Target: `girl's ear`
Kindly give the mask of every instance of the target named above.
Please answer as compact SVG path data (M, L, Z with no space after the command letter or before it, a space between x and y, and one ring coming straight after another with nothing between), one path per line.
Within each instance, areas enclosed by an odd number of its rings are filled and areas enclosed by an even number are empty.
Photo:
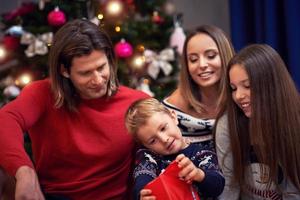
M66 77L64 78L69 78L70 76L67 70L64 66L65 65L61 64L60 71L62 76Z
M171 117L174 121L177 126L178 124L178 120L176 112L174 110L170 110L171 116Z

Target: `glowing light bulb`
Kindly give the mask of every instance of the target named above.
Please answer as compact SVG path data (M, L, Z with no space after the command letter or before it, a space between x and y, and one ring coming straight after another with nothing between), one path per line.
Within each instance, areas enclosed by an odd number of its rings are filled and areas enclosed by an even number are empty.
M143 53L145 50L145 49L144 45L141 44L137 46L137 49L138 51Z
M136 56L133 60L133 64L136 69L139 69L144 65L145 61L145 57L143 56Z
M16 85L24 86L31 82L32 80L31 76L28 74L22 74L15 82Z
M122 5L120 1L114 0L115 1L110 1L107 5L107 12L112 15L118 15L122 10Z
M21 78L21 83L23 83L25 85L29 83L30 81L31 83L31 77L28 75L23 75Z
M115 29L116 32L120 32L121 30L120 26L116 26Z
M101 20L104 18L104 15L100 13L100 15L99 13L97 17L100 21Z
M0 46L0 59L1 59L5 58L6 54L6 51L4 47Z

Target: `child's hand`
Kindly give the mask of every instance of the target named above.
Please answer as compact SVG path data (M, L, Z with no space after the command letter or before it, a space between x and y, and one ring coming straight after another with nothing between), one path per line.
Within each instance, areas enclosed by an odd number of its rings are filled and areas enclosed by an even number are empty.
M142 189L140 192L140 200L155 200L156 198L156 197L151 195L152 193L153 192L149 189Z
M179 177L188 183L190 183L193 181L201 182L204 178L205 176L204 171L196 167L190 159L182 154L181 154L176 157L176 160L178 163L179 168L181 168L181 170L178 175L179 175Z

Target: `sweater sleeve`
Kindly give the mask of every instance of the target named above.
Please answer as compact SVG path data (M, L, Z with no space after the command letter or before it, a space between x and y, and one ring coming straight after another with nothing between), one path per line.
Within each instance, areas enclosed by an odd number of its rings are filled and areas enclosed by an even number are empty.
M195 163L200 169L204 171L205 175L204 179L199 183L200 182L194 182L194 184L200 194L200 198L202 196L206 198L207 197L215 197L219 196L222 192L224 188L225 183L225 179L220 171L218 164L216 153L210 150L204 149L197 153L196 159L196 163Z
M225 179L225 185L224 189L222 193L218 198L220 200L225 200L229 199L234 200L239 200L240 190L238 183L234 183L233 164L233 158L231 149L230 144L230 140L228 128L228 121L227 116L225 113L218 121L216 127L216 149L218 160L219 165L221 169Z
M205 177L203 181L195 184L201 196L203 195L205 197L215 197L219 196L222 192L225 184L225 180L223 176L217 171L213 170L203 170L205 174Z
M136 166L134 170L133 177L134 175L134 185L133 189L134 197L135 200L139 200L140 198L140 191L151 181L157 177L157 164L155 160L155 157L150 154L147 150L140 150L137 152L136 161Z
M18 98L4 106L0 111L0 119L1 123L0 130L0 144L1 148L0 155L0 165L12 176L14 176L18 168L25 165L33 168L33 165L31 161L24 148L24 133L29 130L32 125L37 122L39 118L43 113L45 109L46 93L45 88L40 87L40 84L34 83L24 88Z

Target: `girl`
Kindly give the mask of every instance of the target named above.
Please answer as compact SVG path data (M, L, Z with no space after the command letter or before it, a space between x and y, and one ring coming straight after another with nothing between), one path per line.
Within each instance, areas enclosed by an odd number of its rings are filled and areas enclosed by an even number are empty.
M227 183L230 183L231 187L226 187L220 199L237 199L240 197L243 199L300 199L300 150L298 147L300 143L300 103L299 94L294 83L289 74L284 63L278 53L268 45L261 45L255 44L242 49L229 63L227 71L227 98L228 96L227 112L218 122L216 132L216 140L219 163L223 172Z

